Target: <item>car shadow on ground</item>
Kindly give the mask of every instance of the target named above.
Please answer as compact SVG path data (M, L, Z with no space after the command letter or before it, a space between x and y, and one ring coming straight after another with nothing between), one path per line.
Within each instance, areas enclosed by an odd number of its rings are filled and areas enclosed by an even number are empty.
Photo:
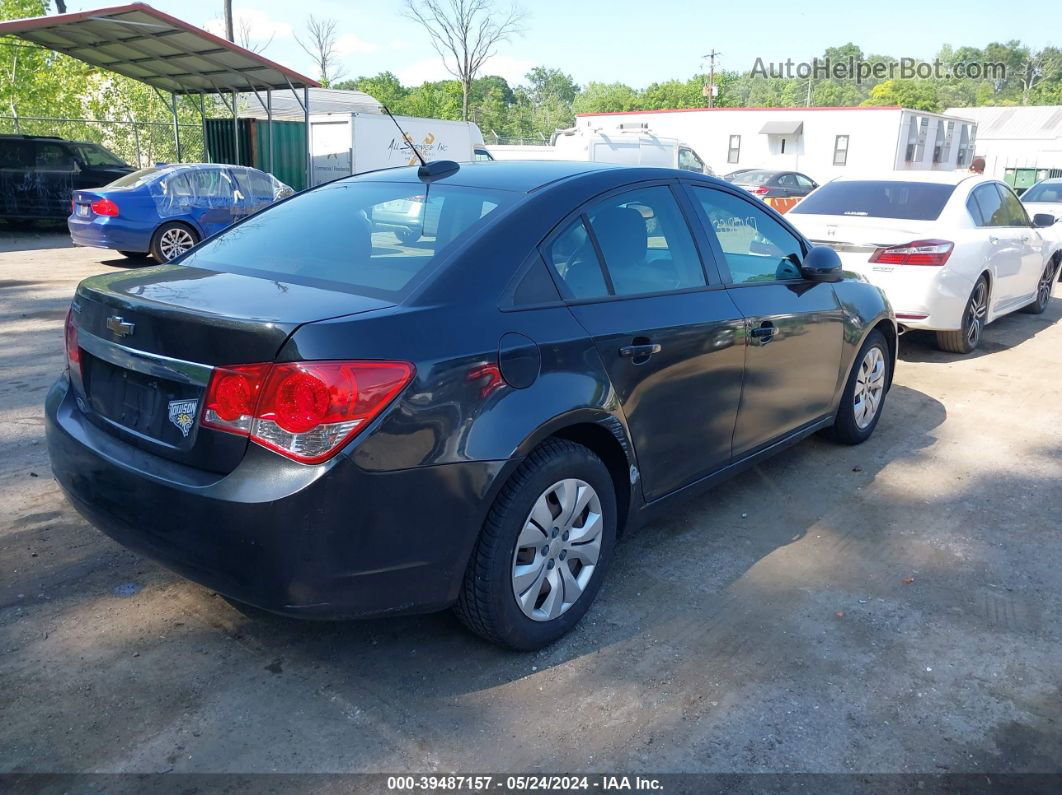
M935 332L910 331L900 337L899 356L903 361L937 363L946 363L958 360L978 358L1016 347L1045 331L1062 317L1062 298L1055 297L1041 315L1033 315L1018 311L1004 316L985 327L979 347L971 353L965 355L942 351L937 347Z
M7 252L74 247L64 221L35 221L12 220L0 222L0 252Z

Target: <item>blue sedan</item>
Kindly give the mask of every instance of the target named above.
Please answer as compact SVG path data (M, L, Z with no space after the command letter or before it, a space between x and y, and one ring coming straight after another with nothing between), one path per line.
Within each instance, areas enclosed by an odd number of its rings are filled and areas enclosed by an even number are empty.
M204 239L224 229L233 223L293 193L292 189L269 174L249 167L211 164L179 164L141 169L120 178L102 188L74 191L68 225L74 245L113 249L130 258L149 253L159 262L168 262Z

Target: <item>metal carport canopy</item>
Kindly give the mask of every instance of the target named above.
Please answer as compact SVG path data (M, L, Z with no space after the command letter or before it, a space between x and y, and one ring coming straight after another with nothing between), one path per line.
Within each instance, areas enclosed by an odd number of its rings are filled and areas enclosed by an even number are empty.
M308 125L308 106L305 89L319 86L318 82L224 39L142 3L65 14L0 22L0 35L15 36L90 64L137 80L174 95L266 92L268 100L273 89L304 90L301 100ZM174 101L173 110L176 122L176 106Z

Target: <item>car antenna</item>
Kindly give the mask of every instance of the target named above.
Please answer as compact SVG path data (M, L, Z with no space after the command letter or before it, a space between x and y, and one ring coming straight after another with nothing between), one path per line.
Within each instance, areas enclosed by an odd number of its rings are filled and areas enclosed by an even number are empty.
M387 106L381 104L383 111L388 115L399 131L403 139L412 150L415 155L420 162L422 167L426 167L427 163L419 151L410 138L401 127Z

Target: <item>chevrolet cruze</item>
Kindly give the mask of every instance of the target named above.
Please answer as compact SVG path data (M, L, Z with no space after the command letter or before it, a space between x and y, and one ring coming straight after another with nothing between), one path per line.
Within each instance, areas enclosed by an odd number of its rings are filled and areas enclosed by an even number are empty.
M674 170L557 162L435 163L341 179L280 202L204 242L168 266L96 276L79 284L66 325L68 366L47 397L48 444L54 473L73 505L100 529L122 543L236 600L295 616L338 618L454 609L472 631L518 650L541 647L571 629L592 604L619 536L678 497L697 492L820 429L849 445L869 438L880 417L892 376L898 329L881 290L841 272L835 251L812 246L779 215L740 189L710 177ZM374 227L375 210L395 202L419 202L433 225L412 236Z

